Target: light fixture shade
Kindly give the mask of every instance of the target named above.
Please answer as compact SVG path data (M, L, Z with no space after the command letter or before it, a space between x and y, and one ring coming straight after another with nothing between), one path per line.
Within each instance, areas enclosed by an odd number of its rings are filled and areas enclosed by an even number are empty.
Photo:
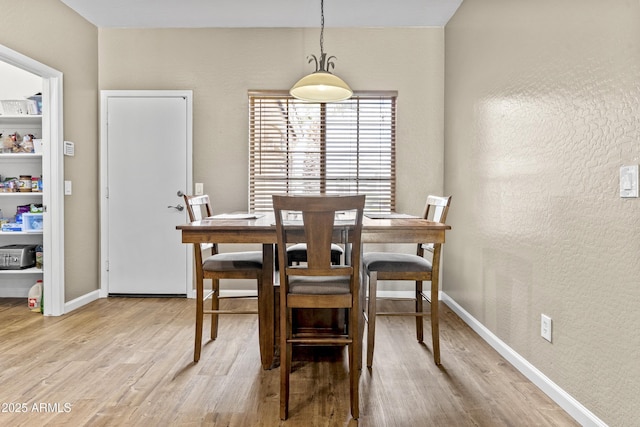
M316 102L336 102L345 100L351 97L353 92L349 86L340 78L326 71L317 71L300 79L290 90L290 94L294 97L305 101Z

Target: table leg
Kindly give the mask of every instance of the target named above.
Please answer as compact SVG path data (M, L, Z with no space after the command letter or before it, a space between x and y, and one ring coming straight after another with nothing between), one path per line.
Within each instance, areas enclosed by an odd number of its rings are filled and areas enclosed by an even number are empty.
M273 244L263 244L263 275L259 292L258 305L259 317L259 340L261 360L263 369L272 369L274 366L274 347L275 343L274 306L274 248Z

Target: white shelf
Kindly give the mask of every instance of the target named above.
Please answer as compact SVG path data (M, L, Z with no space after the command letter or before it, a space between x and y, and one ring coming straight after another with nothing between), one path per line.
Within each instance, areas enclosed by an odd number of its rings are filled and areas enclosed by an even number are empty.
M0 231L0 236L6 236L35 235L42 235L43 233L41 230L39 231Z
M41 159L43 154L39 153L0 153L0 159L13 159L11 160L20 159Z
M42 115L4 115L0 114L0 121L8 121L12 122L16 121L36 123L41 123L42 119Z
M41 275L43 272L43 270L39 268L33 267L32 268L20 269L11 270L9 269L0 269L0 275Z
M0 197L5 197L9 198L13 197L17 198L22 197L42 197L43 193L41 192L0 192Z

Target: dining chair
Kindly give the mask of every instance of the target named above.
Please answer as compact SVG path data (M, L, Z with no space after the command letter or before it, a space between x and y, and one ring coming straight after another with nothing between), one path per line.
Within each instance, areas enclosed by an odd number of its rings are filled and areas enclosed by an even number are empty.
M255 279L259 290L262 279L262 262L263 256L261 251L251 251L219 253L217 244L205 243L207 244L194 244L194 251L196 278L196 322L195 335L194 362L198 362L201 355L204 314L211 315L210 338L215 341L218 331L218 315L223 314L257 314L258 310L242 310L220 309L220 300L231 298L249 298L254 299L258 297L257 293L239 296L220 296L220 279ZM212 208L209 195L193 196L184 194L184 198L188 213L191 222L203 219L212 216ZM205 293L204 284L204 279L211 279L212 288ZM211 299L211 310L204 310L204 304L207 299ZM211 255L204 258L203 251L211 250Z
M375 340L376 316L416 316L416 333L418 342L423 343L423 317L429 313L423 312L423 301L428 300L431 304L430 316L431 320L433 355L435 364L440 365L439 326L438 304L439 276L442 243L434 244L418 244L416 254L380 252L365 252L362 257L363 269L368 279L368 301L365 316L367 323L367 367L372 368ZM377 285L379 280L410 281L415 281L414 296L408 300L415 302L414 311L388 312L377 312L377 300L383 299L404 300L408 298L381 297L377 295ZM441 223L445 223L452 196L444 197L428 195L422 218ZM423 281L431 281L430 295L428 297L423 290ZM425 252L431 253L431 259L425 258Z
M360 294L361 236L365 196L282 196L272 195L279 255L280 289L280 417L284 421L288 416L292 354L294 345L348 346L348 354L350 398L350 408L353 419L359 419L359 376L362 353ZM296 330L292 321L293 309L342 309L348 313L338 328L330 332L314 331L307 328L301 331ZM307 263L299 265L286 265L286 246L298 243L307 243ZM337 240L349 246L349 259L344 263L335 266L331 261L331 243ZM336 220L336 211L355 212L352 221ZM297 216L291 216L291 212L297 212Z

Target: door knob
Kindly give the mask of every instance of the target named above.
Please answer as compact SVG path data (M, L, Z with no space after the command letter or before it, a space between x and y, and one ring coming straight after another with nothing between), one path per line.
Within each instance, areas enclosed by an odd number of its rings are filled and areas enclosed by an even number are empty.
M180 204L176 205L178 206L168 206L168 208L173 208L179 211L183 211L184 210L184 206Z
M177 191L177 196L179 197L183 197L184 193L180 190Z

